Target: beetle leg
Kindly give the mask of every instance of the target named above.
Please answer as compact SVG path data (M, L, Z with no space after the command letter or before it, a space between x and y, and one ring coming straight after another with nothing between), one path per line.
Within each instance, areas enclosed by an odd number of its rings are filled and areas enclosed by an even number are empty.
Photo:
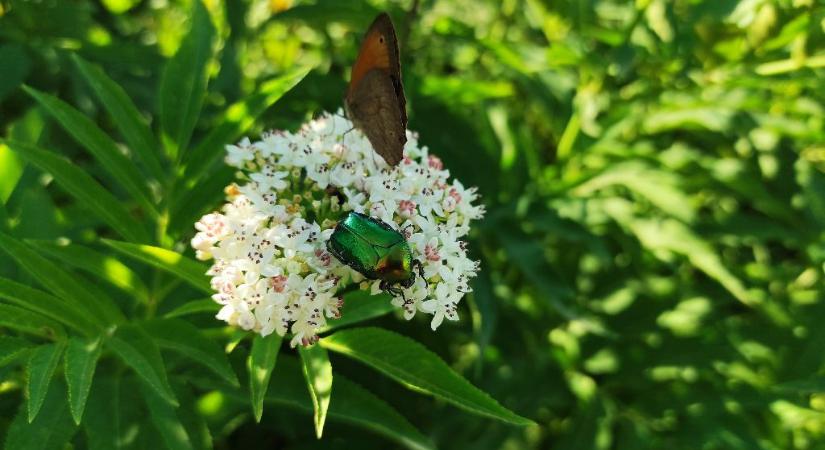
M421 278L425 283L428 288L429 284L424 276L424 272L423 265L420 261L416 259L414 261L412 265L414 269L416 269L418 273Z

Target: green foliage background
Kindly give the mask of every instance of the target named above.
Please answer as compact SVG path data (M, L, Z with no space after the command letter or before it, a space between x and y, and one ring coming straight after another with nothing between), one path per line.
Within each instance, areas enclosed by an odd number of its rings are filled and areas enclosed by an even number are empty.
M6 449L85 448L286 448L661 449L825 449L825 6L816 0L614 0L269 1L0 0L0 326L0 430ZM488 212L470 242L483 269L460 312L462 320L432 332L423 317L406 323L387 313L386 298L349 297L342 322L309 352L281 348L279 338L253 339L216 322L203 265L193 260L187 244L198 216L220 205L232 172L220 165L224 144L274 128L293 128L322 111L338 110L363 29L380 10L389 10L399 30L411 128L465 185L478 185Z

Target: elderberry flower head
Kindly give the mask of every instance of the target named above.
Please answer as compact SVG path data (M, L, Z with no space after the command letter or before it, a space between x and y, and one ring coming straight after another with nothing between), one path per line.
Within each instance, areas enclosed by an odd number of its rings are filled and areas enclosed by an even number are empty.
M190 242L200 260L215 260L209 271L215 299L222 307L216 317L232 325L264 335L292 333L291 346L313 344L326 321L345 313L340 292L365 281L363 276L337 260L325 246L338 221L352 210L372 216L404 232L415 258L422 263L425 280L420 278L393 301L408 321L418 312L432 315L431 326L434 331L445 319L458 320L457 306L464 294L470 291L469 280L475 276L480 264L467 258L464 237L469 231L471 221L484 216L483 206L473 204L477 197L476 188L466 188L457 180L449 181L449 174L439 158L418 145L416 134L408 132L403 161L391 168L373 150L368 140L358 131L347 132L353 125L341 116L327 114L302 126L297 133L277 131L267 133L258 141L245 140L227 147L226 163L239 169L239 183L227 187L228 202L221 211L205 215L194 225L198 232ZM379 281L368 281L373 294L380 292Z

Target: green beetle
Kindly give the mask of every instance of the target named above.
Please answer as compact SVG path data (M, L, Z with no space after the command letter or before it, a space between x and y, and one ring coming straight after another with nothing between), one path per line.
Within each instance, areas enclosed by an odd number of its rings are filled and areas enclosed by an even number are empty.
M412 286L415 281L416 272L423 278L423 267L420 261L413 258L410 246L403 234L382 221L357 212L350 212L338 224L327 242L327 250L342 263L347 265L371 280L381 280L380 286L382 290L404 298L402 289Z

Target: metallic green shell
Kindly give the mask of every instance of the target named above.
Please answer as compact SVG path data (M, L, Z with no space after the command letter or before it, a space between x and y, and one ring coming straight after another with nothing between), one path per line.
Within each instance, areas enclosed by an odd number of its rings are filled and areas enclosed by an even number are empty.
M351 267L369 279L377 279L393 282L401 282L409 280L414 275L412 271L412 252L403 234L380 220L355 212L350 212L336 227L327 244L328 250L343 263Z

